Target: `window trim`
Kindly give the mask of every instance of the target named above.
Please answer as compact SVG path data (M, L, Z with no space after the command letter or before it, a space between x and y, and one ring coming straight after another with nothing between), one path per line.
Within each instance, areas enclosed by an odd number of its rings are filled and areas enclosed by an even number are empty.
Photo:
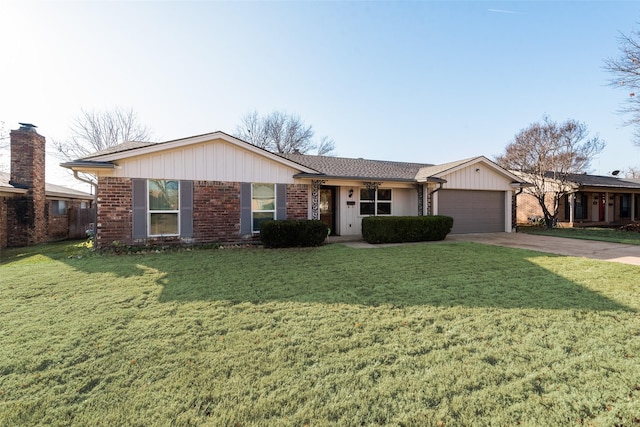
M181 236L181 184L180 180L174 179L146 179L146 208L147 230L147 237L177 237ZM173 181L177 183L177 193L178 199L177 204L177 209L173 210L169 210L165 209L161 210L151 210L149 200L150 195L149 190L149 185L150 181ZM151 219L153 214L176 214L177 221L177 232L169 234L152 234L152 223Z
M277 220L277 209L278 193L277 186L275 183L253 182L251 184L251 199L250 201L251 215L250 219L251 223L251 230L252 234L259 234L261 230L254 230L254 212L262 213L269 212L273 213L273 220ZM254 192L254 185L271 185L273 188L273 209L268 210L264 209L261 210L257 209L253 210Z
M360 217L373 216L393 216L393 196L394 192L392 188L379 188L374 190L374 196L373 200L366 199L364 200L361 198L362 190L372 191L365 187L360 187L358 195L358 199L359 205L358 214ZM362 214L362 204L373 204L373 214ZM390 192L390 196L389 200L383 199L378 198L378 190L387 190ZM378 212L379 205L380 203L389 204L389 214L383 213L382 214Z

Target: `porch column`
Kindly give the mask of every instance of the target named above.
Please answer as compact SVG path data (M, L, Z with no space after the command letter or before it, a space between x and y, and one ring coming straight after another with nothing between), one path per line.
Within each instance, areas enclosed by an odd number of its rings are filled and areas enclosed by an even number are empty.
M635 193L631 193L630 198L630 217L632 222L635 221L635 198L636 194Z
M424 188L423 184L417 183L415 186L417 191L418 203L418 216L424 216Z
M609 223L609 192L606 192L605 195L605 223Z
M574 220L575 204L575 200L576 198L575 193L571 193L568 195L569 201L569 221L572 226L573 226Z
M316 220L320 220L319 205L319 195L321 186L326 182L323 180L312 180L311 207L312 219Z

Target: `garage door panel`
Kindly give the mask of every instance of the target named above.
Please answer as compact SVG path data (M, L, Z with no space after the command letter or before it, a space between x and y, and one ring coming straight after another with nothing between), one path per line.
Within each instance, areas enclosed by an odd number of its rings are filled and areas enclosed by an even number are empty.
M454 224L451 232L455 234L466 233L499 232L504 232L505 216L505 193L497 191L446 190L441 190L438 194L438 214L452 216L454 219Z

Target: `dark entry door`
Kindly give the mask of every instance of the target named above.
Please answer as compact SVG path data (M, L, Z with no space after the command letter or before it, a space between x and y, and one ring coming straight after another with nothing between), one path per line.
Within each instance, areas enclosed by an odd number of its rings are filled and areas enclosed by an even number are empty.
M320 214L320 220L324 222L331 230L331 234L335 234L335 205L336 191L335 187L322 187L320 190L320 204L319 208Z

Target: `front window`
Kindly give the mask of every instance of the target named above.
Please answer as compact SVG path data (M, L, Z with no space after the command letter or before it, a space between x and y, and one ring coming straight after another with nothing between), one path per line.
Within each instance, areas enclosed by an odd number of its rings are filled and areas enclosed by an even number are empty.
M179 235L179 181L175 180L148 180L148 199L149 231L149 236L158 236Z
M392 211L392 189L374 189L360 188L360 215L364 216L387 215L391 215Z
M260 224L264 221L276 219L276 193L274 184L268 184L254 183L252 186L252 232L260 232Z
M631 198L629 194L624 194L620 196L620 216L623 218L629 218L631 215Z

